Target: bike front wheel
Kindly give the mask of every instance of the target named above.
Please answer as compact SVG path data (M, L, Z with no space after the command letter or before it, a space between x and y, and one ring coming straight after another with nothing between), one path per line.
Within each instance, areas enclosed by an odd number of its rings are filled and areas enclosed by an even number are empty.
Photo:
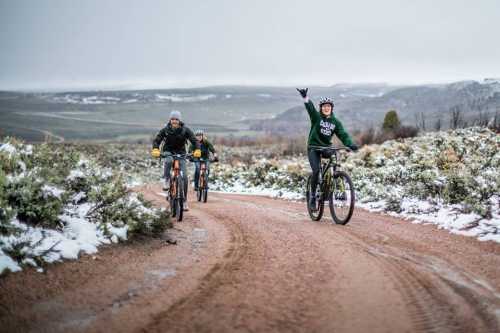
M204 189L203 190L203 202L206 203L208 199L208 189L206 188Z
M312 176L309 176L307 181L306 198L307 209L310 217L313 221L319 221L321 218L323 214L324 210L324 200L320 197L317 196L316 201L316 206L311 208L310 203L310 196L312 195L311 184L312 180Z
M177 212L176 207L176 199L173 195L172 197L173 190L172 192L173 187L171 187L171 191L169 193L169 197L168 199L170 207L171 215L173 217L175 217Z
M177 180L176 184L177 188L177 195L175 201L176 201L175 208L176 206L177 217L177 221L182 221L183 217L184 202L185 198L184 191L184 183L182 177L178 177Z
M336 224L344 225L348 223L352 216L355 204L355 193L353 184L348 174L342 171L337 171L334 176L332 190L329 199L329 206L332 218Z

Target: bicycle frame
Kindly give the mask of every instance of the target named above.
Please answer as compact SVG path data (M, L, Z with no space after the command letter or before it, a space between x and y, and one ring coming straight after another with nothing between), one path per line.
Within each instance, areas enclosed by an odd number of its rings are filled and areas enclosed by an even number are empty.
M173 198L177 197L179 193L177 188L176 185L176 179L180 176L182 176L182 171L180 167L180 160L184 160L192 154L178 154L164 153L160 155L162 158L171 157L173 158L173 162L172 167L170 171L171 175L170 180L170 192L169 194L171 198Z
M179 160L175 159L174 159L171 171L170 184L170 192L172 197L176 197L177 193L177 190L176 181L175 181L180 174L180 165Z
M206 185L205 182L206 166L206 161L202 160L200 160L200 166L199 183L199 187L203 189L204 189Z
M331 180L328 176L331 169L331 177L335 177L335 174L339 165L338 163L339 157L339 150L349 150L348 148L342 147L337 148L335 147L314 147L314 146L310 147L317 150L321 152L323 151L334 152L328 159L327 157L327 162L323 162L320 166L320 173L318 183L320 186L319 188L323 195L328 195L331 188Z
M324 202L328 201L333 221L337 224L347 224L352 215L354 208L355 195L352 182L348 174L347 174L340 169L340 165L339 150L345 150L350 151L350 149L342 147L341 148L329 147L309 147L320 153L322 159L319 172L317 192L313 193L310 190L312 176L309 176L307 185L306 194L308 201L313 194L320 202L316 201L316 205L311 207L309 201L307 205L308 213L313 221L319 221L323 215L324 209ZM324 157L324 152L332 153L328 157ZM346 184L348 187L350 193L346 193ZM345 214L345 218L341 217Z

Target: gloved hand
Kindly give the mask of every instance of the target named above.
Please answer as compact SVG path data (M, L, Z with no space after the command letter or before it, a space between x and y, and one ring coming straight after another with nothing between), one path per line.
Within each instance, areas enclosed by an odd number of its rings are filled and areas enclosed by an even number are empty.
M355 144L354 143L348 146L348 149L349 147L352 151L356 151L360 148Z
M157 148L153 148L151 154L153 158L159 158L161 154L159 149Z
M307 97L308 89L309 88L301 88L303 89L296 88L297 90L303 98L306 98Z
M196 149L195 151L194 149L193 156L195 158L200 158L202 154L200 149Z

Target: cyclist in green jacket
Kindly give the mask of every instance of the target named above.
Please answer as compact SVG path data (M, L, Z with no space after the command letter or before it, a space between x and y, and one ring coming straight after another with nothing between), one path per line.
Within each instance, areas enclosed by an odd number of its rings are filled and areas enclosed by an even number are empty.
M307 147L308 145L308 157L312 172L311 192L314 194L310 196L310 207L316 207L316 190L319 176L321 157L328 158L325 154L314 149L314 147L331 147L333 135L336 135L344 145L354 151L359 148L353 141L349 135L345 130L341 122L333 114L334 102L329 98L322 98L319 103L319 113L316 109L313 103L308 96L308 88L297 89L304 100L305 106L310 118L311 126L309 133Z
M209 161L210 153L212 153L215 161L217 159L217 155L215 150L212 144L205 138L203 130L200 129L195 131L195 135L198 143L200 145L201 153L201 158L205 160L206 166L207 176L209 173ZM200 174L200 161L194 158L195 168L194 180L195 186L195 191L198 191L199 178ZM197 148L193 145L190 146L190 151L193 151Z

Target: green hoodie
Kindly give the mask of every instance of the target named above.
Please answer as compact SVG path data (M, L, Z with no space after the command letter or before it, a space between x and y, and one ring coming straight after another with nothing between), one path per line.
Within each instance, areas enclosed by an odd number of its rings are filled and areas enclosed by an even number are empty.
M308 140L308 146L323 146L321 147L331 146L332 136L335 134L345 146L349 146L353 143L351 138L344 128L341 122L332 114L328 117L323 116L320 112L317 111L311 99L306 101L305 106L310 118L311 124Z

